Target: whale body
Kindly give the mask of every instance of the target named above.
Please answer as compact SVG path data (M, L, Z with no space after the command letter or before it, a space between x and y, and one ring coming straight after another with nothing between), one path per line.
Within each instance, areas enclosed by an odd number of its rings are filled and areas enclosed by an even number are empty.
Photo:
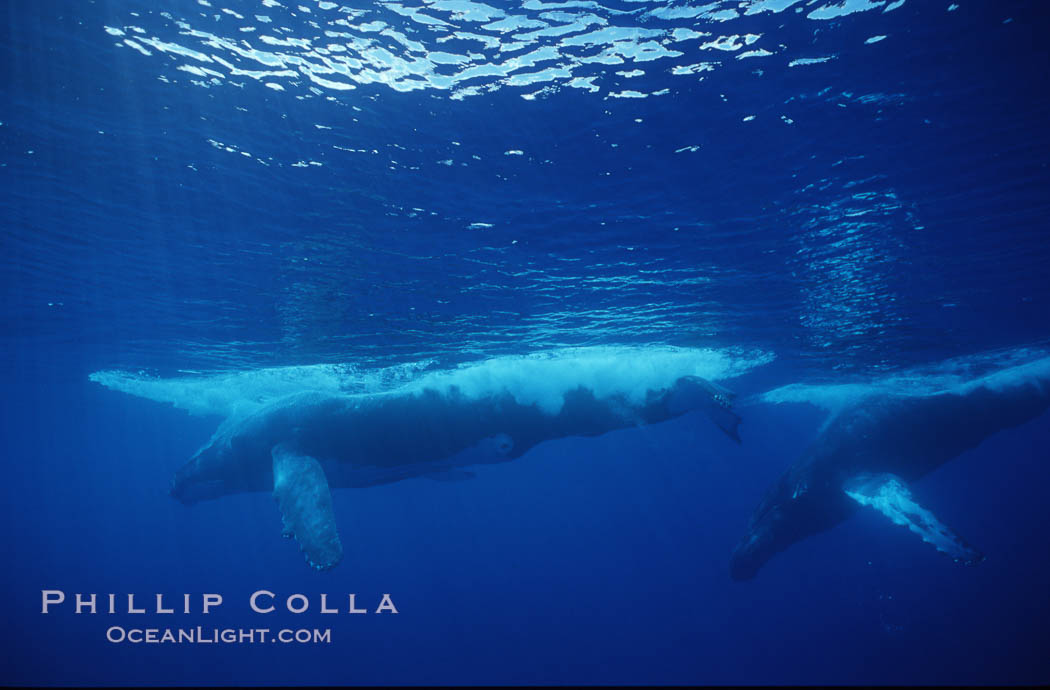
M455 386L359 395L307 391L281 397L248 414L227 418L210 441L177 472L170 487L172 496L187 504L241 492L272 491L282 512L285 537L295 536L310 565L318 569L329 569L341 561L342 548L335 521L330 488L362 487L421 476L450 480L472 476L463 467L515 459L542 441L572 436L594 436L617 429L662 422L694 410L702 410L729 436L739 442L737 430L740 419L732 410L733 393L698 376L681 376L665 387L646 390L643 400L582 385L564 390L554 405L519 400L506 389L495 388L483 395L466 394Z
M832 416L807 451L771 486L751 517L748 530L733 552L730 571L733 580L750 580L771 557L803 539L839 524L861 506L874 508L960 563L977 564L984 556L915 501L907 485L998 432L1033 420L1050 408L1050 357L1014 367L943 390L901 393L877 389Z

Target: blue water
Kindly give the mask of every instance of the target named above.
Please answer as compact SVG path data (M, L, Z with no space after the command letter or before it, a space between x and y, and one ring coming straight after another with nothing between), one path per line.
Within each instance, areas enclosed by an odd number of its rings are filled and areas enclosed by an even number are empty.
M383 2L113 1L8 3L0 32L0 271L3 469L3 684L1044 683L1050 680L1046 450L1050 416L998 434L914 484L915 497L988 556L977 568L960 567L872 511L779 553L751 582L731 582L727 562L765 488L815 439L826 413L809 401L836 384L975 376L1050 347L1048 13L1041 2L822 0L539 2L481 4L470 0ZM366 393L458 366L553 351L568 359L567 381L595 351L642 371L668 352L708 353L718 365L703 372L740 394L741 446L694 415L592 438L555 439L466 481L413 480L333 493L346 558L333 571L314 573L280 532L280 517L266 492L183 506L167 496L168 481L236 405L315 385ZM329 644L131 644L106 641L109 626L330 627ZM74 614L75 592L138 596L222 593L225 603L211 614ZM257 589L311 597L309 613L252 614L246 600ZM372 610L390 592L399 614L319 615L320 593L342 603L351 591ZM774 405L763 394L796 383L808 396ZM70 600L43 616L40 590L62 589Z

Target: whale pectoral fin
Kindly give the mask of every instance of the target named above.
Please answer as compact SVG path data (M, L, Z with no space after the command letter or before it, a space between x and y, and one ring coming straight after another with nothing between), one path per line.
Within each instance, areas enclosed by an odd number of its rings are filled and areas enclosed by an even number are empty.
M283 446L278 446L272 449L274 486L274 495L283 517L283 533L285 537L295 536L309 563L320 571L336 566L342 557L342 548L335 521L330 490L322 467L315 458L296 453Z
M935 517L932 513L918 504L914 499L903 480L892 474L860 475L845 483L843 489L848 496L862 505L871 507L880 512L896 524L905 526L939 551L964 564L975 565L984 559L983 555Z

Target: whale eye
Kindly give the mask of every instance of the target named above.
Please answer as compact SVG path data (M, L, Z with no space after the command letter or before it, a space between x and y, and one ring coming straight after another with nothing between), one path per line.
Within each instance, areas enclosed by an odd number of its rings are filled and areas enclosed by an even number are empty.
M496 437L496 450L501 455L505 455L512 451L514 444L510 436L502 434Z

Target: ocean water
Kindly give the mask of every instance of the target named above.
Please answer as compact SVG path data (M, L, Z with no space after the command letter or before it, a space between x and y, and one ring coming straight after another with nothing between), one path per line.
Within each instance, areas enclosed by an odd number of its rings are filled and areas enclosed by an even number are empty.
M442 684L1010 684L1050 682L1048 470L1049 413L995 434L910 484L912 496L986 556L977 567L958 565L870 508L783 550L747 582L730 579L729 560L763 494L841 412L882 396L958 395L1019 380L1044 381L1050 338L1049 12L1042 2L886 0L541 1L103 0L77 2L7 2L0 45L0 316L4 615L0 683L44 685ZM268 490L184 506L168 495L170 479L220 429L299 392L362 397L456 390L473 400L507 391L520 403L553 414L576 386L631 408L684 375L704 377L737 393L740 445L698 413L594 436L553 437L514 459L457 474L331 491L345 557L321 573L307 566ZM328 629L327 641L164 643L112 641L113 629ZM275 612L254 613L248 601L259 589L274 593ZM98 613L76 612L75 595L96 593ZM43 613L44 591L63 591L66 600ZM284 606L297 593L310 602L299 615ZM221 594L222 604L203 613L203 594ZM428 433L411 435L426 462Z

